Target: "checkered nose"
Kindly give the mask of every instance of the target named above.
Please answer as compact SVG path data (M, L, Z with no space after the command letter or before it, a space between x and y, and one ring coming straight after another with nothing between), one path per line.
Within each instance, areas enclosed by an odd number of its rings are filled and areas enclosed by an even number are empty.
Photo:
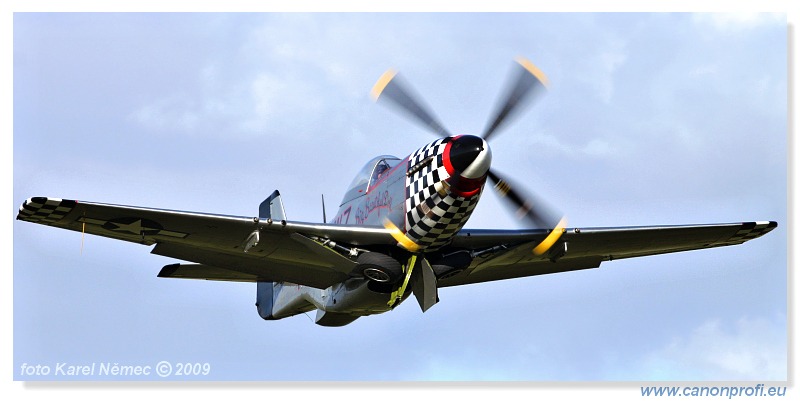
M488 144L480 137L469 135L463 135L454 138L447 150L450 163L455 171L454 173L462 178L474 180L483 178L490 168L492 155Z

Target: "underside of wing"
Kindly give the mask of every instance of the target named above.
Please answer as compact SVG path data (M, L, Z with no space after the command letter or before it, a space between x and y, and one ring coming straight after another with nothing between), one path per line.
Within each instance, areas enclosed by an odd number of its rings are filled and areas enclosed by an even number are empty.
M199 264L176 267L169 276L170 270L162 271L163 277L204 278L216 280L243 281L287 281L319 288L325 288L346 279L357 263L330 249L330 241L337 241L352 247L363 245L393 245L395 241L386 229L375 227L364 227L265 220L254 217L240 217L106 204L42 197L29 198L21 207L17 219L146 245L155 245L152 253Z
M159 275L165 277L236 281L284 281L323 289L343 281L352 275L358 252L351 248L395 247L396 243L389 230L382 228L266 220L255 217L217 215L36 197L27 200L20 209L17 219L147 245L155 245L151 253L195 263L166 266ZM468 253L472 260L464 270L438 279L438 286L443 287L600 267L604 261L740 244L768 233L778 225L774 221L723 224L603 228L565 228L548 252L538 255L532 250L552 233L548 230L462 230L442 252L442 256L455 252Z
M499 231L495 230L463 230L452 243L453 248L469 249L475 257L467 269L458 274L439 281L441 287L561 272L599 267L602 262L613 260L741 244L766 234L778 226L775 221L722 224L604 228L567 228L550 250L539 257L531 251L550 233L544 230Z

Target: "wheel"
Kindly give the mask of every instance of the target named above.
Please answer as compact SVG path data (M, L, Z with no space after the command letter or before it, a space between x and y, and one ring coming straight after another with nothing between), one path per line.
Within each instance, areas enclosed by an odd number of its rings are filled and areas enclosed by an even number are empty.
M402 267L399 262L390 256L374 252L368 252L361 254L358 258L358 264L355 271L359 273L370 280L380 283L393 283L399 280L403 276Z

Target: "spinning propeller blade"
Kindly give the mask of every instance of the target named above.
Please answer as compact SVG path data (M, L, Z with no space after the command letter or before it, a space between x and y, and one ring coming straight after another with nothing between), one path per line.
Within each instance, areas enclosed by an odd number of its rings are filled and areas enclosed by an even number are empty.
M515 81L508 89L503 99L504 100L497 109L494 118L484 131L482 137L487 141L508 119L514 115L525 102L531 100L530 95L543 89L549 85L549 81L542 71L540 70L528 60L523 58L517 58L517 65L515 65L516 75Z
M509 205L515 210L515 214L518 219L526 221L535 228L546 229L552 230L549 236L534 249L535 255L540 255L547 251L558 239L563 232L567 222L566 217L558 213L539 198L532 195L513 185L506 179L501 178L497 173L490 170L487 175L498 195Z
M397 72L393 70L389 70L381 76L372 89L371 94L374 100L386 99L417 120L421 124L440 136L449 136L451 135L428 110L418 99L397 76Z

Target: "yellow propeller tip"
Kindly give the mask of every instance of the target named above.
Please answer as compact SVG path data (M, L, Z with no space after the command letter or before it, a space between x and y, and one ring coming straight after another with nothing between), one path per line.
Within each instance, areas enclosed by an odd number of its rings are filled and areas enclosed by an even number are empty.
M421 247L407 237L398 227L387 218L385 218L383 223L385 228L389 231L391 236L397 241L400 246L413 253L418 251Z
M543 241L533 249L533 253L537 256L539 256L543 254L549 250L561 236L565 231L566 226L567 222L566 217L563 217L557 225Z
M516 61L531 74L539 80L545 87L545 88L549 88L550 82L547 76L536 66L529 60L523 57L517 57Z
M373 87L370 93L372 98L376 101L389 83L394 78L397 73L394 69L389 69L381 76Z

